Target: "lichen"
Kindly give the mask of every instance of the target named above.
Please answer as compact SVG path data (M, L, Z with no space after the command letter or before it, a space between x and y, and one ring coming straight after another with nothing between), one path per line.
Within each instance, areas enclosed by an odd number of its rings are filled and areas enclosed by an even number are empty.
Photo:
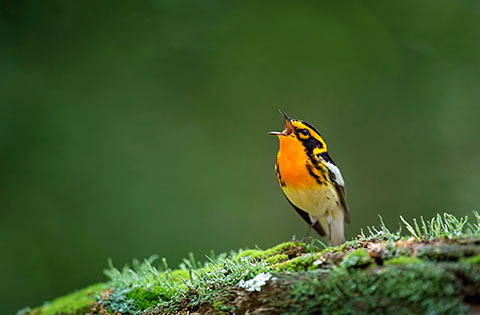
M260 273L253 278L249 280L246 281L242 279L237 285L241 287L248 291L260 291L262 286L264 286L271 277L272 279L272 274L270 273Z

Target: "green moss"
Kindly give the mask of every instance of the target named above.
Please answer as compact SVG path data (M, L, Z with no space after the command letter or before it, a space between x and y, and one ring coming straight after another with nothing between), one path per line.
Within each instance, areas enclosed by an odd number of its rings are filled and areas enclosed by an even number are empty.
M385 313L408 314L414 313L419 314L464 314L469 308L462 303L462 284L452 271L453 264L447 264L423 263L392 266L373 269L357 269L347 270L343 268L338 268L327 274L313 271L301 281L294 281L289 289L290 295L287 301L292 301L288 308L290 313L353 314L381 314Z
M416 264L424 262L420 259L420 258L408 256L398 256L400 257L395 257L384 262L384 265L388 266L389 265L397 265Z
M236 308L231 305L228 305L228 302L224 301L221 299L218 300L215 300L212 305L213 309L219 314L225 314L226 312L230 313L233 312L234 314Z
M99 283L77 291L56 299L50 302L48 302L44 305L33 310L32 309L32 314L47 315L53 315L61 313L72 313L81 310L94 303L98 293L103 290L107 289L108 285L104 283Z
M236 258L239 258L248 256L254 259L264 260L266 258L281 254L289 256L296 256L301 253L305 252L306 245L304 243L296 242L285 242L269 249L263 250L245 250L238 254Z
M33 315L74 314L84 314L95 300L102 302L106 309L123 313L137 313L159 304L163 311L191 311L209 305L218 312L240 310L243 302L237 305L235 299L240 281L248 281L260 273L277 271L274 281L283 286L288 283L289 289L282 288L266 300L282 298L282 313L286 307L294 313L419 313L461 313L465 311L461 298L473 300L480 298L480 255L467 257L479 253L477 241L480 237L480 216L475 212L478 224L467 224L467 218L457 219L450 215L438 216L429 221L414 221L413 226L403 220L409 232L429 239L446 236L450 241L418 243L413 248L408 241L398 248L395 242L408 240L399 233L392 234L383 223L379 228L368 228L370 235L365 236L361 231L361 240L354 240L335 247L324 248L323 244L316 245L313 241L308 245L298 242L286 242L265 250L244 250L234 257L230 254L212 255L209 263L197 262L192 253L184 262L182 269L171 271L164 259L161 265L153 264L155 256L141 262L135 259L131 268L115 269L112 264L105 272L110 279L110 283L96 285L63 297L29 312ZM365 248L364 242L381 243L382 251L373 254L384 266L378 266ZM114 289L104 300L98 291L108 287ZM290 278L285 283L280 280L282 274ZM268 290L276 290L277 286L271 286ZM414 251L416 257L409 257ZM243 296L247 300L253 297ZM259 305L253 304L252 309Z
M345 255L342 262L341 262L340 266L347 269L355 267L362 267L367 266L373 261L368 252L365 248L361 248L356 250L355 250Z
M173 277L174 281L178 282L183 281L180 279L182 279L186 280L190 278L189 271L184 269L178 269L170 272Z
M265 251L265 255L272 255L276 253L287 253L298 250L304 250L306 245L304 243L298 242L284 242L272 248L268 249Z
M136 288L127 294L127 298L132 299L136 308L140 310L144 310L151 307L156 305L162 300L167 300L171 298L172 292L167 290L163 287L156 286L147 289L143 288Z
M311 254L304 255L304 253L308 251L307 245L299 242L285 242L266 250L246 250L238 254L236 258L246 257L266 263L274 268L274 270L288 270L293 271L306 270L312 265L313 261Z
M264 255L265 251L263 250L247 249L249 250L244 250L239 253L236 257L238 260L238 258L247 257L253 257L251 258L261 257Z
M480 263L480 254L478 255L477 255L463 259L462 262L469 264L479 265Z
M318 259L318 255L314 254L305 254L307 255L297 257L276 266L275 271L290 271L294 272L310 270L316 269L320 265L316 262L321 262Z
M282 262L286 261L289 259L288 255L284 254L279 254L272 256L265 259L264 262L265 262L271 265L278 264Z
M323 250L320 252L321 254L328 253L332 253L341 252L349 249L358 247L360 244L361 243L357 240L351 240L353 241L348 241L340 245L336 246L328 247Z
M153 284L145 287L136 287L130 290L126 295L126 300L134 300L133 306L139 310L144 310L156 305L160 302L170 300L173 295L177 293L178 290L186 289L186 285L183 281L190 279L190 275L189 270L181 269L170 271L161 274L165 277L165 282L169 279L177 284L169 286L161 285L157 285ZM204 271L209 272L211 268L205 267Z
M223 305L224 307L223 301L217 300L218 301L214 301L213 306L214 309L218 311L222 309Z

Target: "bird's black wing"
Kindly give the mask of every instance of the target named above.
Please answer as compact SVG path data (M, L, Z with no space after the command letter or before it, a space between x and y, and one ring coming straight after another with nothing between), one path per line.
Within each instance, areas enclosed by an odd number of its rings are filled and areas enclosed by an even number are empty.
M303 210L302 210L296 206L290 201L286 195L285 196L285 197L292 206L303 219L310 225L312 224L312 222L309 214ZM317 219L317 222L311 227L316 230L320 236L326 236L326 233L322 227L319 221Z
M327 167L328 173L329 178L334 185L339 196L341 203L343 207L345 216L344 220L346 223L350 223L349 210L346 197L346 189L344 181L339 169L326 151L325 153L320 154L317 158L320 162Z

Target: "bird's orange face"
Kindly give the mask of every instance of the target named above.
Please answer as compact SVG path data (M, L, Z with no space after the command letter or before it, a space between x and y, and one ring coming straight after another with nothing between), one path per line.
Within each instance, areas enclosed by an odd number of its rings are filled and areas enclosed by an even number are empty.
M282 187L299 188L308 188L318 186L318 182L315 176L324 176L324 174L318 174L318 170L314 169L312 164L315 157L327 151L326 143L314 127L300 120L290 119L283 111L282 113L285 119L285 129L281 132L270 132L271 135L275 135L279 138L280 144L280 148L277 157L277 176Z

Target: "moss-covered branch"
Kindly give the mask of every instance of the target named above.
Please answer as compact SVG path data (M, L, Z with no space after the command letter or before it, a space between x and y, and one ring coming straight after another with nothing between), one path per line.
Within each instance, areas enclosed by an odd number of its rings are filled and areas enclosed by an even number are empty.
M429 221L421 219L410 224L401 218L409 235L403 236L400 231L393 233L382 223L378 228L367 228L368 234L361 232L358 238L336 247L326 247L314 240L309 244L295 242L287 242L267 250L248 250L212 257L206 262L198 262L192 254L185 260L180 269L171 270L164 259L159 265L154 257L142 262L134 261L133 266L119 270L111 266L106 272L110 282L93 286L56 300L39 308L22 310L18 313L40 315L63 314L182 314L186 313L215 314L219 313L292 314L325 313L355 314L388 313L406 314L415 313L455 314L474 313L479 310L480 292L480 218L474 213L477 222L472 225L466 217L459 219L447 214L435 217Z

